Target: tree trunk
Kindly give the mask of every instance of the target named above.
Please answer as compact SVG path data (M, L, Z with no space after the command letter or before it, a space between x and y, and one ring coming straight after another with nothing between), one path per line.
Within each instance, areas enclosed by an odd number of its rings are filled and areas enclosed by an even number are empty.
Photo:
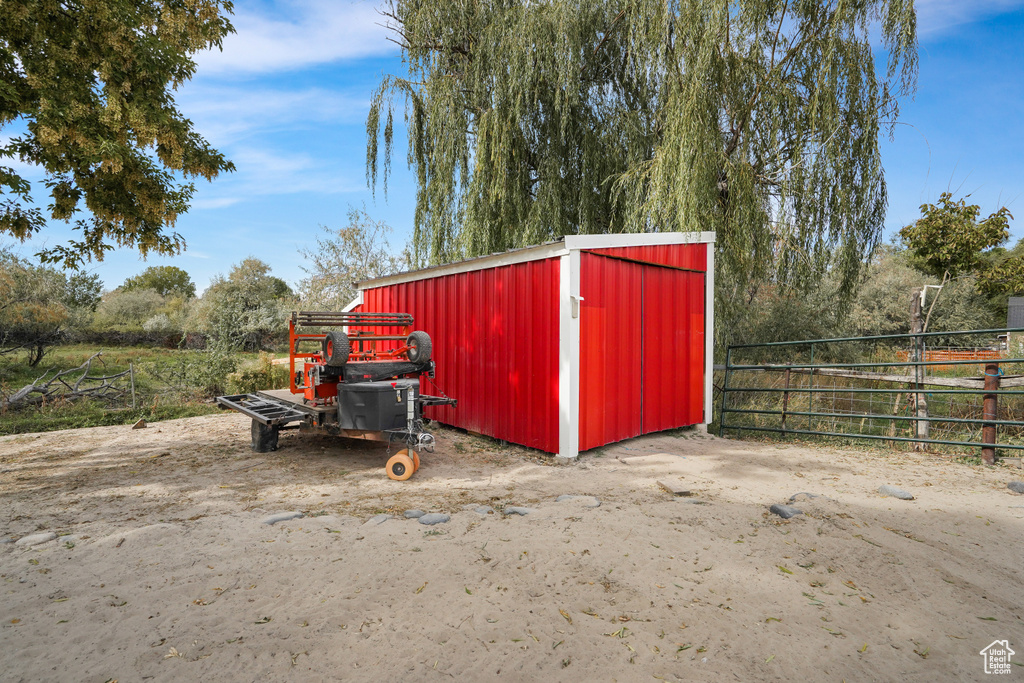
M28 349L29 359L28 357L30 367L36 367L41 361L45 353L45 345L41 343L35 343Z

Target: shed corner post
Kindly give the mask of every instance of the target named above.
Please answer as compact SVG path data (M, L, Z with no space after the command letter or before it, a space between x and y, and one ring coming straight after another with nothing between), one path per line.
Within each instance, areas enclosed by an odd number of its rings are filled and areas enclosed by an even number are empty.
M360 288L353 299L342 309L342 312L351 312L363 305L365 303L364 298L364 290ZM345 334L349 333L349 325L343 325L342 330Z
M581 260L580 251L570 246L568 253L560 256L559 273L559 413L558 458L576 459L579 451L580 349L580 266Z
M714 325L715 283L715 253L716 233L701 233L707 239L706 246L707 251L706 262L705 287L705 376L704 399L704 430L713 420Z

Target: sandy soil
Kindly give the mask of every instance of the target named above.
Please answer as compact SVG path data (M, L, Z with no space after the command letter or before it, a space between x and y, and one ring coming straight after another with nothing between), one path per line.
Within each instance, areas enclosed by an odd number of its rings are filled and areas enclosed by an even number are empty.
M546 457L445 429L413 481L386 480L382 446L287 432L277 453L255 454L248 451L248 421L241 416L226 414L154 424L143 430L109 427L0 438L0 537L17 538L47 530L68 536L34 546L0 544L0 680L13 681L530 680L845 680L984 680L980 650L996 638L1023 649L1024 497L1005 489L1024 472L1010 467L983 468L928 456L755 444L680 432L640 438L585 455L575 465L552 467ZM766 509L800 491L821 496L796 503L806 514L784 522ZM400 517L409 508L451 513L450 523L429 527ZM527 516L476 513L479 505L533 507ZM900 485L918 498L906 502L877 494L880 484ZM271 526L261 523L270 514L295 510L306 516ZM658 486L659 480L689 487L695 495L675 498ZM560 493L598 496L601 507L585 507L585 499L554 502ZM399 516L375 526L364 523L378 512Z

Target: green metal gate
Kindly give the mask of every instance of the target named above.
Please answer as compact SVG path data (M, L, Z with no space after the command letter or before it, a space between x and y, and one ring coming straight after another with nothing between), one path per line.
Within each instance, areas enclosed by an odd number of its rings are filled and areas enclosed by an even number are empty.
M720 436L730 430L838 437L933 445L981 448L984 461L993 462L996 449L1024 450L1024 418L1024 389L1024 370L1024 348L1012 339L1014 334L1024 334L1023 328L998 329L807 340L728 346L720 412ZM976 351L973 358L965 351L963 342L997 339L1000 334L1006 337L1006 349ZM962 342L940 359L928 354L930 341ZM972 366L985 366L982 374L970 375ZM931 438L932 425L946 438ZM902 414L912 405L915 414ZM901 429L916 433L900 434Z

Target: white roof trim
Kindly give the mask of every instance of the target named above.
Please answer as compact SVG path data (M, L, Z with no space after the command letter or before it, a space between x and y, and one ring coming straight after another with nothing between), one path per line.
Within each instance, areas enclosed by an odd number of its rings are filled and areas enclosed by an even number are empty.
M473 271L562 256L569 252L561 241L531 247L523 248L501 253L478 257L459 262L402 273L357 283L358 288L362 290L379 287Z
M363 290L431 278L563 256L576 250L642 246L700 243L715 243L716 236L714 232L667 232L663 233L619 233L615 234L566 236L561 240L536 246L517 249L502 253L478 257L455 263L437 266L378 278L357 283L358 289Z
M698 243L714 243L717 235L713 232L673 232L671 233L630 233L591 235L565 236L566 247L571 250L663 245Z
M364 303L364 295L362 291L358 291L355 296L342 310L342 312L351 312L356 308Z

